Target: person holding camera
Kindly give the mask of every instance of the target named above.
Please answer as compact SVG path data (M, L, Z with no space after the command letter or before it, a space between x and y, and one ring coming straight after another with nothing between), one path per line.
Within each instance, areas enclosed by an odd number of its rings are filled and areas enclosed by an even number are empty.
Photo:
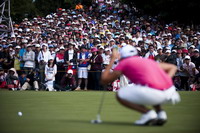
M42 46L42 50L40 51L37 59L38 59L39 66L40 72L41 82L44 83L44 77L45 79L44 72L45 66L50 58L51 56L51 55L48 49L47 50L48 45L45 43L43 43Z
M39 89L38 80L39 82L39 77L38 70L34 69L35 70L31 70L26 77L26 81L25 82L22 86L20 90L28 90L32 89L38 91Z

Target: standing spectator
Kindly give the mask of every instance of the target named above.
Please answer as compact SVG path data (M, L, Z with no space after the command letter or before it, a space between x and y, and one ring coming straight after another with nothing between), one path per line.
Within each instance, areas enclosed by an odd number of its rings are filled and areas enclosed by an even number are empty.
M92 55L90 59L91 67L91 84L92 84L91 88L95 90L100 90L100 79L102 70L103 60L103 59L100 53L98 53L98 49L94 47L94 48L91 49Z
M5 46L3 54L4 55L2 67L3 67L3 69L7 70L11 68L12 68L13 64L13 59L10 54L9 49L7 46Z
M45 83L44 82L44 80L45 76L44 78L44 72L45 66L50 58L51 56L50 52L47 50L47 44L43 43L45 44L42 44L42 49L39 53L38 58L37 58L39 63L40 75L41 79L40 77L41 82Z
M75 9L78 10L83 10L83 6L80 2L76 5Z
M20 46L16 46L15 49L14 62L14 67L17 71L19 74L20 66L20 61L21 61L20 57L20 53L19 52L21 47Z
M57 73L57 66L54 62L54 61L53 57L51 57L48 62L49 63L45 65L45 79L47 87L48 92L49 91L53 91L54 89L55 76Z
M33 45L29 44L28 43L26 51L23 56L24 66L24 70L26 74L27 74L35 68L35 54L32 50L32 46Z
M64 47L60 47L59 53L58 51L56 55L56 60L57 68L58 72L56 76L56 84L60 84L60 82L62 78L65 73L64 60L64 51L65 53Z
M80 50L81 48L81 50L79 54L78 55L78 63L79 61L78 70L78 85L76 89L74 90L81 90L81 87L80 87L83 80L83 78L85 82L84 86L85 84L84 90L87 90L88 80L88 68L87 68L89 64L90 57L89 56L89 52L87 52L85 47L83 46L81 46Z
M35 68L38 69L39 69L38 56L40 52L41 47L40 49L40 44L36 44L35 47L35 52L34 50L35 54Z
M76 70L77 66L76 68L77 64L77 52L74 48L72 44L70 42L68 50L65 51L64 56L64 60L68 67L67 69L69 70L70 69L74 70L73 71L73 73L74 75Z

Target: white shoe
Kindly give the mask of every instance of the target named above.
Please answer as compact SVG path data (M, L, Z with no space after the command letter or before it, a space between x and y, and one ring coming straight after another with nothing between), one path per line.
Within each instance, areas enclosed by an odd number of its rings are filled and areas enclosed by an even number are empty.
M167 122L167 115L165 111L160 111L159 113L158 111L157 124L155 125L162 125Z
M140 119L140 120L135 121L135 123L133 124L138 125L154 125L156 121L157 117L157 115L155 111L153 110L151 110L145 114L142 115Z

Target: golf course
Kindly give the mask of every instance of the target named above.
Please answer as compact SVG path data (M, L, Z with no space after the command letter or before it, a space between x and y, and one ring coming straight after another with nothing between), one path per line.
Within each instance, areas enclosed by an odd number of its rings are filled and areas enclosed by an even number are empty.
M168 114L168 121L163 127L157 126L133 126L134 121L140 118L140 114L136 112L126 108L120 105L116 100L115 96L115 92L106 92L104 99L104 102L102 107L101 116L102 124L91 124L91 120L97 119L96 117L103 92L101 91L75 91L67 92L25 91L14 91L0 90L0 133L200 133L200 128L199 124L200 120L200 92L180 92L181 97L182 101L176 105L164 105L164 108ZM18 112L22 112L19 116Z

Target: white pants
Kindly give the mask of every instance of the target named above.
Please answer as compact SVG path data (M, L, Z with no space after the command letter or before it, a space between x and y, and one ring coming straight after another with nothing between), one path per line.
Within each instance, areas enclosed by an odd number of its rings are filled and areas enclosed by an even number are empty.
M178 93L176 92L176 88L173 86L168 89L163 91L154 89L147 86L136 85L135 84L128 86L127 86L120 89L117 94L120 99L133 103L141 105L158 105L168 103L176 104L174 103L180 102L180 97Z
M88 71L87 67L78 67L78 78L82 78L87 79L88 77Z
M29 86L31 85L27 82L25 82L22 87L21 90L24 90L31 89L32 86ZM35 81L33 82L33 86L35 89L39 89L39 86L37 81Z

